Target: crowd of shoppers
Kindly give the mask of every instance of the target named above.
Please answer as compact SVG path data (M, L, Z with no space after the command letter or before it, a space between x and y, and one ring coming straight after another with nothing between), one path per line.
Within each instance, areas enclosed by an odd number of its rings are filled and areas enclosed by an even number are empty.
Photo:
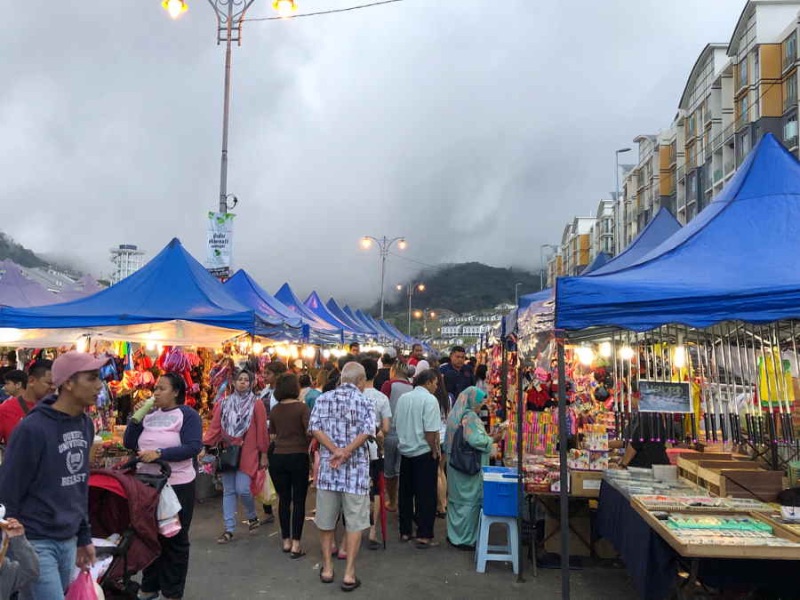
M369 530L369 549L381 548L377 526L384 510L399 511L399 536L421 550L438 546L434 533L435 517L447 518L448 542L462 548L474 547L481 502L481 477L461 474L447 465L447 453L455 430L463 426L465 441L481 452L485 464L495 438L486 433L478 414L485 397L462 347L454 347L441 366L416 344L406 359L390 348L381 357L361 353L358 344L351 344L347 355L323 365L314 376L273 360L258 374L246 368L235 373L228 393L217 400L204 436L200 414L185 404L186 384L182 376L166 372L158 378L152 398L135 409L125 432L124 445L137 454L139 471L148 473L164 464L170 466L169 484L178 499L180 531L171 537L159 536L161 554L143 573L140 599L182 599L187 577L198 458L204 452L217 452L223 491L223 530L216 542L223 545L234 541L241 503L245 527L253 533L264 523L257 516L255 498L265 498L271 481L277 495L282 550L296 560L306 555L302 540L310 481L316 482L315 522L319 531L322 557L318 578L324 583L335 582L334 555L346 560L340 588L350 592L361 585L355 566L364 530ZM52 361L37 360L24 371L8 368L3 372L6 401L0 404L0 444L8 442L5 462L0 467L0 501L8 508L9 534L27 532L39 571L28 586L15 579L23 599L62 599L75 565L84 569L94 562L95 554L88 528L88 464L95 431L85 410L95 403L102 385L99 371L108 359L72 351ZM346 531L340 545L335 542L337 527ZM8 583L0 570L0 593Z

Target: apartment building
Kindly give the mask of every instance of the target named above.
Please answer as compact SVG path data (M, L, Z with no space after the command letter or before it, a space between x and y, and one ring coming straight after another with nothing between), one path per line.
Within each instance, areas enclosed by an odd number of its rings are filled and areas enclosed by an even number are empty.
M800 22L800 0L749 0L745 5L728 43L712 43L703 48L690 71L672 123L658 134L637 136L638 163L622 175L620 195L614 203L611 230L606 240L613 238L614 254L623 251L663 205L682 223L687 223L708 205L730 179L759 139L767 132L773 133L793 153L800 155L798 124L798 41ZM565 226L559 251L548 263L546 272L550 286L558 276L579 274L575 259L575 226L574 220ZM579 257L588 264L605 248L595 235L604 226L594 225L592 241L588 255ZM606 206L596 214L605 214Z

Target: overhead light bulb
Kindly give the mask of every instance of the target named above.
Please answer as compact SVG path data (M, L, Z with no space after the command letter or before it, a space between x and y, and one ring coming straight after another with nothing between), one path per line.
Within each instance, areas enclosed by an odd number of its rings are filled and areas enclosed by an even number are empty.
M363 237L361 240L361 247L366 250L370 248L372 244L372 240L368 237Z
M628 346L624 346L619 350L619 355L622 360L627 360L629 361L633 359L635 353L632 347Z
M264 349L263 344L257 342L253 344L252 349L252 353L255 355L261 355Z
M280 17L285 18L289 17L297 10L297 6L295 0L274 0L273 7Z
M594 353L592 349L588 347L583 346L576 348L575 352L579 360L582 364L586 366L590 366L594 360Z
M331 352L329 351L331 350L325 349L322 353L323 358L327 360L328 359L331 357Z
M401 250L405 250L407 247L407 242L405 239L401 239L398 243L398 248Z
M308 345L303 348L303 350L302 354L305 359L310 360L315 358L316 354L316 350L313 346L309 345Z
M186 0L164 0L162 3L162 7L167 11L171 18L176 19L189 9L185 1Z
M87 352L89 348L89 340L87 337L83 336L76 341L75 347L78 352Z
M604 358L608 358L612 356L612 347L611 343L606 341L607 342L602 342L599 346L599 351L600 355Z
M675 348L674 353L673 363L676 368L680 369L686 367L687 361L687 357L686 346L680 345Z

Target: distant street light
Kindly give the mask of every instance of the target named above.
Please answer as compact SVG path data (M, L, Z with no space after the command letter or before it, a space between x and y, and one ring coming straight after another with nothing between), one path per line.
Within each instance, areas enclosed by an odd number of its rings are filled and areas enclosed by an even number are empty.
M412 298L415 292L424 292L426 288L425 283L416 282L410 283L405 286L408 299L408 335L411 336L412 303ZM395 288L399 291L402 291L404 286L398 283Z
M362 249L367 250L371 248L374 242L378 247L381 260L380 308L380 319L383 320L384 316L384 296L386 259L393 244L397 243L399 249L404 251L407 247L407 242L403 236L390 239L385 236L378 238L371 236L364 236L360 241Z
M514 302L515 310L518 305L519 293L519 288L522 284L522 282L519 282L515 283L515 291Z
M423 310L418 310L414 311L414 317L418 319L422 318L423 322L423 335L427 335L427 319L429 318L433 319L436 317L436 313L427 308Z

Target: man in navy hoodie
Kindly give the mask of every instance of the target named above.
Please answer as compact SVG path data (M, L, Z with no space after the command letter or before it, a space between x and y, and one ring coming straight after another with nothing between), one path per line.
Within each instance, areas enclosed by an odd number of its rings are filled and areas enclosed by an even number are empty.
M94 428L85 410L94 404L102 384L98 371L109 359L73 351L59 356L52 365L52 380L59 394L44 399L21 421L11 437L0 472L0 500L6 507L8 515L22 522L40 561L40 577L21 594L22 600L63 600L75 564L80 569L88 569L95 561L95 549L91 542L88 515L88 490L89 456L94 437Z

